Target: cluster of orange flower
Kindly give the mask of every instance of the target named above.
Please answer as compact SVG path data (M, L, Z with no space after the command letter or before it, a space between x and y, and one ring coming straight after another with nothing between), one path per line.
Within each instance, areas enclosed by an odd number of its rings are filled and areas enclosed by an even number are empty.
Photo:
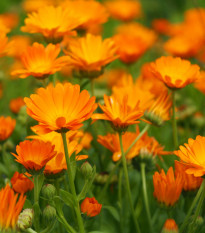
M17 221L26 199L25 193L34 189L34 198L36 202L36 178L41 172L46 179L56 181L67 170L72 200L74 202L79 232L84 233L81 216L81 212L92 218L100 213L102 206L95 198L86 197L87 193L83 194L81 200L76 194L74 179L76 178L70 167L77 165L73 162L87 159L94 140L112 152L112 161L117 163L122 161L129 199L129 203L132 209L132 198L129 194L129 182L126 168L128 164L138 165L145 164L147 170L156 170L153 176L154 196L160 204L169 207L176 204L183 190L188 191L197 189L201 186L205 172L205 137L197 136L195 140L190 138L185 146L176 147L174 152L166 151L163 146L152 136L145 131L150 127L161 126L172 118L173 122L173 132L176 133L175 120L175 92L193 83L197 89L205 93L205 88L204 84L205 72L201 71L199 65L193 64L187 59L193 57L201 62L205 61L204 37L205 9L193 9L186 12L184 21L179 24L172 24L164 19L153 20L153 29L149 29L135 20L143 15L140 2L132 0L112 0L101 3L94 0L56 1L52 0L40 1L24 0L22 7L28 14L20 31L27 32L27 36L16 35L11 37L7 35L16 25L18 17L14 14L8 14L0 15L0 57L12 57L14 62L9 69L9 77L16 79L21 78L34 77L35 93L27 97L16 97L10 101L9 107L15 118L0 116L0 138L3 154L7 140L13 132L18 121L21 109L26 108L26 112L35 122L31 129L34 135L27 135L16 147L16 153L11 152L17 162L23 166L26 172L22 173L15 172L6 186L0 190L0 229L17 229ZM127 67L136 62L157 43L159 33L170 37L162 46L166 54L142 66L139 77L135 79L129 72L122 69L114 69L106 70L108 65L118 59ZM102 35L103 26L110 18L124 22L116 27L112 37L104 39ZM181 161L175 161L175 170L171 167L166 172L157 165L157 156L164 165L164 155L177 155ZM104 98L97 103L93 88L94 82L100 86L105 81L111 94L104 94ZM112 132L101 135L97 126L99 120L110 122ZM178 232L178 227L173 219L167 219L163 229L171 230L166 232ZM85 78L91 83L91 94L85 88ZM146 125L144 130L140 130L138 124L141 122ZM90 133L92 126L96 127L96 135ZM0 85L0 97L4 95L4 88ZM38 218L36 208L34 203L34 219ZM135 220L135 214L132 213L137 230L139 225ZM84 121L92 119L92 124ZM35 221L35 230L39 231ZM37 85L45 86L36 89ZM80 207L78 202L83 199ZM174 138L177 143L176 134ZM57 78L59 72L61 76Z

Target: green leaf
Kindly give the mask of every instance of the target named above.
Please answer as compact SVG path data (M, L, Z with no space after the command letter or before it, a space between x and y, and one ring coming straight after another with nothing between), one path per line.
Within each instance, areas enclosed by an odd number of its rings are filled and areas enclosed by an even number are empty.
M2 164L0 162L0 173L2 173L8 176L9 176L9 172L7 168Z
M119 212L116 210L117 209L111 206L103 206L103 209L105 209L109 211L112 216L113 216L116 221L120 222L120 219Z
M88 178L90 179L86 179L84 186L81 192L78 196L78 201L79 201L85 198L86 195L90 189L91 186L94 180L96 172L96 166L94 166L93 169L91 176Z
M30 209L31 209L33 208L32 204L30 200L26 199L23 207L25 209L29 208Z
M61 189L60 190L60 197L63 202L68 206L73 207L75 202L74 201L72 194L68 192Z
M44 182L44 174L40 174L42 175L38 175L37 180L38 178L38 197L39 195Z

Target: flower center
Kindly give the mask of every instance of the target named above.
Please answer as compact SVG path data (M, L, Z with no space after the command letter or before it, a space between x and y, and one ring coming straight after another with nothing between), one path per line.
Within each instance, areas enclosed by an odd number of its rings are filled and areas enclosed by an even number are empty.
M56 123L57 127L62 128L65 126L66 122L66 121L65 117L59 117L56 119Z

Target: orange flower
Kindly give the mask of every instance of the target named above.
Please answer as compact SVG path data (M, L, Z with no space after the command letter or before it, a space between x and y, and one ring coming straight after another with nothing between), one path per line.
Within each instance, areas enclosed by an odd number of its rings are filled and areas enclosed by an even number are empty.
M80 144L83 148L88 149L91 147L91 144L90 144L93 139L93 137L90 133L84 132L86 133L83 133L82 137L79 141Z
M26 193L28 191L32 190L34 187L34 183L23 174L22 173L20 174L19 172L15 172L12 178L11 177L11 182L13 190L18 193ZM28 173L25 174L29 177L32 176Z
M99 105L102 110L105 113L101 114L93 114L92 119L95 120L99 120L99 119L111 121L111 122L113 126L116 130L126 130L126 128L130 125L139 123L138 119L143 115L143 111L139 108L139 103L138 101L132 109L128 104L128 96L123 96L122 99L117 98L113 96L107 97L109 96L104 95L104 99L105 105L103 106Z
M12 133L15 127L16 123L16 121L10 117L6 117L2 116L0 118L0 141L3 141L7 139Z
M198 65L193 65L187 60L183 60L179 57L175 58L170 56L166 57L162 56L155 61L150 64L150 68L151 68L153 73L156 77L157 78L164 82L167 87L176 89L185 87L187 85L196 81L200 74L199 69L200 69Z
M28 137L28 138L41 140L45 142L49 142L53 145L55 146L55 150L58 154L48 162L45 167L44 173L47 175L60 173L62 171L67 169L66 158L65 160L63 142L60 134L56 132L49 132L51 133L41 135L36 132L39 135L33 135ZM76 160L82 160L88 158L88 156L86 155L79 155L79 154L82 149L82 145L78 143L76 137L78 137L79 133L78 131L69 131L65 134L67 139L69 156L73 155L74 152ZM35 133L35 128L33 129Z
M45 37L51 40L61 40L63 36L68 35L73 35L73 34L72 30L79 26L80 23L78 19L75 14L75 12L70 9L59 7L49 6L47 6L40 8L37 12L33 12L29 14L28 13L28 18L25 19L25 26L21 27L22 32L36 33L40 33Z
M10 109L13 113L18 114L19 110L20 112L21 107L25 105L24 101L22 97L17 97L19 98L13 99L11 100L9 105Z
M159 96L154 102L152 101L150 105L147 109L144 114L145 118L146 119L152 123L157 125L158 126L162 125L164 122L170 119L170 111L172 104L172 102L169 95L167 91L163 92Z
M132 63L134 62L148 50L154 43L156 39L156 33L151 30L137 23L131 23L123 25L122 25L117 28L117 33L114 37L115 42L118 48L117 53L122 61L126 63Z
M169 35L170 31L170 22L166 19L162 18L160 19L156 19L152 21L152 26L155 31L161 34L165 35Z
M39 125L35 126L35 131L44 133L48 133L52 131L70 130L74 130L78 129L83 126L82 122L90 118L93 112L97 108L97 104L95 104L95 97L91 97L86 89L80 92L80 85L73 85L70 83L65 83L64 85L59 83L54 88L51 84L46 88L40 88L37 90L37 94L33 94L28 98L24 98L27 108L27 113L33 118L38 121L39 121Z
M81 204L81 212L85 214L89 217L93 217L97 215L101 212L102 204L99 204L97 200L93 197L93 198L86 197Z
M17 26L19 22L19 18L18 14L14 13L3 13L5 14L1 14L0 17L0 21L2 21L2 22L7 28L11 29Z
M42 44L34 43L33 45L28 47L26 51L22 54L21 59L24 69L17 70L12 72L12 75L19 75L20 78L25 78L31 75L39 79L43 79L52 74L53 74L58 71L66 64L67 64L67 58L64 56L57 58L58 54L60 53L60 49L59 45L56 45L50 44L45 48Z
M5 232L5 230L12 230L16 229L16 225L18 218L19 215L23 207L24 203L26 199L26 196L15 194L8 184L7 183L6 187L1 189L0 192L0 204L1 202L0 209L0 228L1 232ZM18 202L17 200L18 198Z
M198 79L197 80L194 85L195 87L196 88L204 94L205 94L205 71L201 71L200 74L200 78Z
M180 197L181 191L182 191L183 183L182 176L177 176L175 179L174 174L174 172L172 167L170 167L166 175L163 169L162 168L161 173L155 172L153 176L154 192L153 194L154 196L158 201L159 202L164 204L167 206L172 206L177 202Z
M102 40L102 36L96 36L88 33L85 37L83 37L71 40L68 49L69 50L64 52L69 55L71 65L75 67L76 70L91 72L101 72L104 66L108 64L117 58L116 54L115 56L116 51L116 47L113 40L112 39L108 39Z
M24 0L22 4L23 9L27 12L33 12L39 10L41 8L46 7L44 6L54 5L55 1L56 0L34 0L36 1L30 0Z
M186 165L183 164L177 161L175 161L175 176L177 177L178 175L182 176L183 182L183 189L186 191L194 190L200 187L201 184L203 180L201 177L195 177L195 176L191 174L187 174L186 171Z
M174 219L167 219L163 227L162 232L163 233L179 233L178 227Z
M181 159L184 164L186 164L186 173L188 174L192 174L196 177L204 176L205 172L205 137L200 136L198 135L195 140L190 138L187 145L185 142L184 146L180 146L178 151L173 152Z
M4 56L9 52L12 45L13 44L8 42L8 38L5 34L1 33L0 34L0 57L3 57Z
M16 157L16 161L24 166L29 172L30 173L43 169L47 162L53 158L56 154L54 150L55 145L54 147L50 142L44 142L40 140L36 140L30 141L26 140L17 145L16 149L17 155L13 153L11 154Z
M69 9L72 9L75 13L76 17L80 20L80 25L79 23L78 29L84 29L90 31L89 29L93 28L95 26L99 26L99 25L104 23L107 22L109 14L105 8L100 2L92 0L76 0L74 1L70 0L62 3L62 7ZM86 8L86 12L85 10Z
M124 21L130 21L141 16L141 5L138 1L128 0L113 0L105 2L105 5L109 11L111 16L116 19Z

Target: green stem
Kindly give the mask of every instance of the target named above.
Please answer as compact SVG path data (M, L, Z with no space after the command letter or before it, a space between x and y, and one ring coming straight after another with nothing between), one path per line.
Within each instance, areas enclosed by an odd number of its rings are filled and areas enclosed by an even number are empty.
M147 192L146 177L145 169L146 165L145 163L142 163L140 164L141 170L142 183L143 189L143 194L144 198L145 208L147 215L149 225L150 229L150 232L152 233L153 231L151 216L150 211L149 205Z
M76 232L68 223L65 218L62 214L58 213L58 219L59 217L61 221L65 227L67 232L70 233L76 233Z
M38 179L38 175L34 175L34 223L35 229L38 233L40 229L40 223L39 225L40 218L39 220L40 214L39 199L39 189L38 191L39 186L38 181L39 181Z
M56 221L57 220L54 221L46 228L39 233L48 233L52 232L53 228L55 227Z
M137 137L135 139L131 145L129 147L125 153L125 157L126 156L135 144L144 134L149 128L150 126L150 124L147 124Z
M202 186L202 192L200 197L199 202L196 209L195 213L193 217L193 219L191 223L189 232L187 233L195 233L193 232L194 228L194 225L196 220L200 213L201 208L205 197L205 180L203 180L203 182L201 186Z
M94 85L95 87L94 83L94 79L92 77L91 82L91 95L94 96Z
M172 122L173 134L174 148L177 149L178 147L178 141L177 128L177 124L175 110L176 105L175 98L175 90L172 90Z
M23 232L30 233L37 233L37 232L30 228L27 229Z
M198 191L196 196L195 197L189 210L184 220L182 225L181 226L179 230L180 233L184 233L183 232L186 226L189 222L190 217L194 208L196 205L196 204L198 201L204 189L205 184L205 180L203 180L203 182L200 187Z
M68 151L68 149L66 137L66 133L64 132L61 133L61 134L63 142L65 155L66 159L69 182L70 189L74 199L74 207L76 214L77 219L80 233L84 233L85 232L83 222L81 215L79 204L77 197L76 191L73 178L71 166L70 159Z
M110 183L112 178L115 173L121 162L121 160L119 160L115 165L108 177L108 178L104 186L98 199L100 200L98 201L101 201L105 194Z
M123 232L123 221L124 223L123 219L123 215L122 210L123 206L122 201L122 184L123 170L121 169L119 170L119 174L118 189L118 197L120 209L120 224L121 232Z
M58 197L59 195L60 197L60 183L59 179L56 179L55 181L55 185ZM63 230L63 227L61 223L59 221L59 233L65 232Z
M141 232L139 226L138 222L136 218L134 209L132 199L130 187L129 179L128 175L127 164L123 148L122 139L122 134L123 133L119 132L119 138L121 151L122 159L123 169L125 177L126 187L126 191L128 194L129 203L131 210L132 215L135 225L137 232L139 233Z

